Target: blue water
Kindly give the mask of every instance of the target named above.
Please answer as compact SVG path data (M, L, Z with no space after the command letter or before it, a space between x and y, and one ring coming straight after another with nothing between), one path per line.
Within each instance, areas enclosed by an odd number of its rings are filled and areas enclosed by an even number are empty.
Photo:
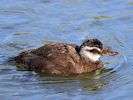
M0 3L0 68L0 96L1 100L65 100L132 100L133 98L133 58L133 1L131 0L1 0ZM18 55L22 51L39 47L47 43L52 42L63 42L81 44L83 40L89 38L96 38L100 39L103 43L109 46L113 49L119 52L119 55L115 57L101 57L105 65L104 69L95 71L91 73L73 76L54 76L40 75L33 72L23 71L13 64L5 63L8 58Z

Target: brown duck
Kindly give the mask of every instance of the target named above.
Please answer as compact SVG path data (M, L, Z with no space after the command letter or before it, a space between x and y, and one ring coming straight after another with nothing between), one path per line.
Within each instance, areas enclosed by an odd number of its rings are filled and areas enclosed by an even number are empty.
M60 43L53 43L47 44L37 49L35 49L23 52L18 55L15 59L17 63L21 63L26 70L38 72L42 72L52 74L68 74L66 75L73 74L77 74L89 72L96 70L102 67L103 65L104 64L100 61L100 57L103 55L108 55L113 56L118 54L119 53L110 50L106 47L97 39L90 39L81 44L81 46L78 46L74 44Z

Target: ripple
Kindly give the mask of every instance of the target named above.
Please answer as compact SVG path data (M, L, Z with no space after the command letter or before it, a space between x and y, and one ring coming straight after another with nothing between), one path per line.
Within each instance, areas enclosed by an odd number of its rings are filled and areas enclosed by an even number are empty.
M93 18L97 20L102 20L111 19L113 17L109 16L94 16Z

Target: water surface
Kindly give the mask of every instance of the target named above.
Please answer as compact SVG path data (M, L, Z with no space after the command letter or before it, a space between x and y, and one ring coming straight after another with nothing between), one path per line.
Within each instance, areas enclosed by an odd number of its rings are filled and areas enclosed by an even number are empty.
M133 44L132 46L133 38L133 1L129 0L64 0L1 0L0 7L0 72L0 96L1 100L43 100L41 99L50 100L114 100L132 100L133 98L133 58ZM115 57L101 57L105 64L104 68L91 73L79 75L71 76L60 76L40 75L33 72L23 71L13 64L5 64L4 62L10 57L16 56L21 52L25 50L36 48L50 42L60 42L75 43L80 45L83 40L87 38L94 38L94 37L99 39L105 44L111 47L115 50L119 52L119 55Z

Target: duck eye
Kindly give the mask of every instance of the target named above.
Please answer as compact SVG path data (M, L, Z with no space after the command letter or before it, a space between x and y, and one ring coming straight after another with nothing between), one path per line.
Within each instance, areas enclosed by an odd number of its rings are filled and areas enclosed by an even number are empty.
M94 49L90 50L85 50L89 52L94 52Z
M92 52L94 53L96 51L94 49L89 51Z
M99 54L101 54L100 51L97 50L97 49L94 49L90 50L86 50L92 53Z

